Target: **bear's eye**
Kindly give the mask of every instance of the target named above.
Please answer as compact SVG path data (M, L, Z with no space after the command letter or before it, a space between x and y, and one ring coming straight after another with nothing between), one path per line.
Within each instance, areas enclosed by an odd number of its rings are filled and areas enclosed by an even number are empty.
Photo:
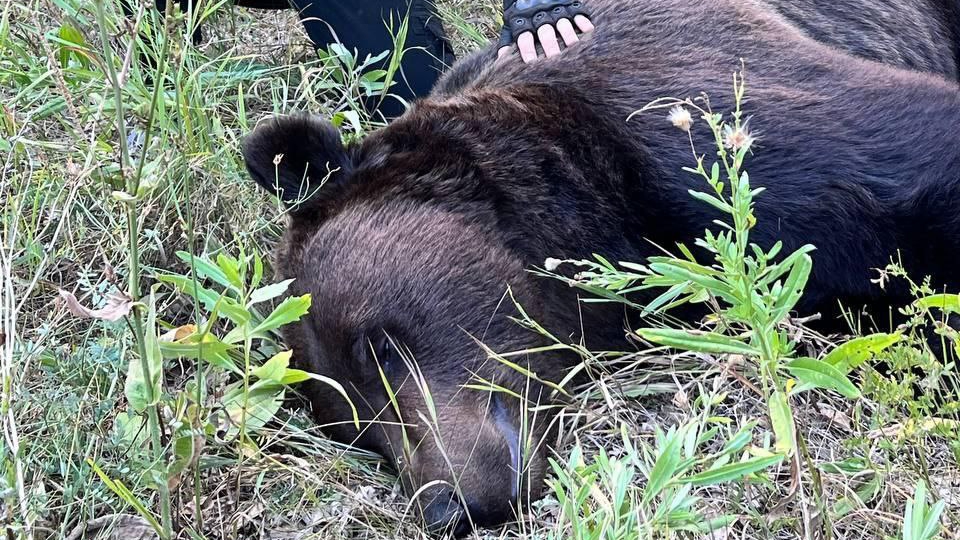
M384 371L388 371L391 367L395 350L394 345L388 336L384 334L371 342L372 344L371 350L374 356L372 359L378 362Z
M353 354L354 362L358 363L356 372L365 381L375 381L381 379L380 370L388 377L402 364L402 359L397 349L398 343L388 334L380 329L363 333L355 340Z

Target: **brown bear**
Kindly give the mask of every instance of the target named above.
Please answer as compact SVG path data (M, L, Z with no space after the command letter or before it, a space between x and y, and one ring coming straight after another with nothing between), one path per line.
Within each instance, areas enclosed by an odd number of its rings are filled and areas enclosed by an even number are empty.
M730 110L731 72L746 60L750 125L763 135L747 165L753 184L768 189L756 202L757 225L751 238L765 248L782 239L785 253L807 242L816 245L813 273L796 311L833 313L837 305L904 303L906 291L877 288L870 280L898 251L908 270L957 290L960 280L952 270L960 239L960 89L940 76L899 69L847 55L816 41L762 4L741 0L592 1L597 31L562 55L527 67L486 50L458 64L436 90L389 126L348 147L330 123L303 116L269 119L244 141L244 156L253 179L289 204L290 223L276 260L280 278L295 278L291 294L313 294L311 313L285 332L299 366L340 381L361 413L361 429L354 428L349 407L328 387L318 383L308 389L317 418L334 438L376 451L395 462L407 493L417 497L427 523L459 532L509 519L523 502L539 496L550 442L552 409L532 405L558 402L557 392L538 381L559 381L579 359L553 350L535 351L550 341L513 321L517 305L555 336L601 349L624 347L624 312L607 304L577 304L576 292L558 281L538 278L526 271L548 257L585 258L597 252L612 260L642 261L659 247L693 240L718 216L687 194L700 180L680 170L691 161L689 142L659 115L626 118L655 97L709 94L715 110ZM488 352L532 351L503 361ZM707 149L711 143L695 128L698 148ZM486 384L504 391L477 390Z

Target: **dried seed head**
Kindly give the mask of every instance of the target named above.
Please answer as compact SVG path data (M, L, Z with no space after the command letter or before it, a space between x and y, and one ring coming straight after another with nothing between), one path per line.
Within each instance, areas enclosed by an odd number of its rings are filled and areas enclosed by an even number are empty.
M677 105L670 109L668 116L668 119L673 126L686 132L689 132L694 122L693 118L689 111L684 107L680 105Z
M755 135L750 132L748 125L749 122L744 122L739 128L729 125L725 125L723 129L723 143L726 148L736 151L743 149L749 149L756 139Z
M552 272L556 270L562 262L561 260L554 258L547 258L544 263L544 267L546 271Z

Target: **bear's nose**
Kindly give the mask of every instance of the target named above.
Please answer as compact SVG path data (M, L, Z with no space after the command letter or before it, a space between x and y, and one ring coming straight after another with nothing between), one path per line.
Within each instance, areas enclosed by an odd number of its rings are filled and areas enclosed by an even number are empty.
M432 497L426 494L421 494L420 499L424 501L422 508L422 517L428 529L434 534L451 533L456 537L462 537L470 531L470 527L463 504L452 488L445 487L435 492Z

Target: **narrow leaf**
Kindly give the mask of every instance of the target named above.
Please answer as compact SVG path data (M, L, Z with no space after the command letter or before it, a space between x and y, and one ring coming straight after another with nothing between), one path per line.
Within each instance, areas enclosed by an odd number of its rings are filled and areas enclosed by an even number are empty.
M812 260L809 255L804 254L796 259L787 278L784 282L781 291L774 304L772 320L778 322L783 319L786 315L796 304L800 299L809 277L812 267Z
M668 329L641 329L637 331L640 336L651 342L690 351L713 353L723 353L749 355L756 355L760 352L748 344L738 339L714 333L690 330Z
M659 456L650 472L647 484L644 489L643 498L644 504L647 504L662 491L665 486L671 481L682 458L681 449L683 438L677 431L671 430L668 434Z
M769 413L773 430L776 438L775 444L775 448L778 453L789 455L795 450L795 427L791 409L786 394L778 390L773 393L770 398L768 404Z
M782 454L777 454L772 456L759 457L705 471L681 480L682 483L689 483L698 486L715 485L738 479L750 474L763 470L773 465L780 463L786 456Z
M847 376L829 363L811 358L799 358L789 362L786 367L789 372L798 380L811 386L835 390L847 398L854 399L860 397L861 393L852 383Z

